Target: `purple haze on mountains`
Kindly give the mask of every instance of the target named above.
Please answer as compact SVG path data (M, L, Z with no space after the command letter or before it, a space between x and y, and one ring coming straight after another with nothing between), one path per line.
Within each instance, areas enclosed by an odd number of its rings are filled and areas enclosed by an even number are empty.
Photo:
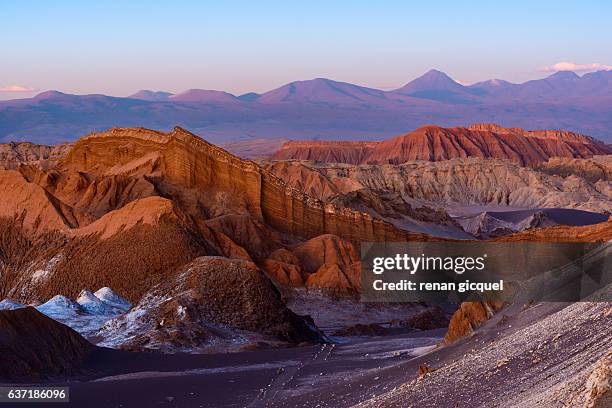
M599 71L579 76L572 72L558 72L546 78L518 84L496 79L465 86L458 83L443 72L432 70L396 90L385 91L322 78L293 82L262 94L250 93L237 97L227 92L195 89L174 95L167 92L142 90L126 98L97 95L72 95L54 91L45 92L32 98L0 102L0 141L24 140L45 143L73 140L86 133L116 126L140 126L165 130L177 125L185 127L216 143L251 138L279 138L376 140L404 133L425 124L436 124L442 126L463 126L478 122L492 122L508 127L521 127L529 129L562 129L580 132L612 142L612 71Z
M161 91L141 90L129 96L129 98L144 100L151 101L164 101L173 95L172 93Z
M168 99L177 102L189 102L212 103L229 103L238 101L238 98L231 94L223 91L196 89L191 89L186 91L169 97Z

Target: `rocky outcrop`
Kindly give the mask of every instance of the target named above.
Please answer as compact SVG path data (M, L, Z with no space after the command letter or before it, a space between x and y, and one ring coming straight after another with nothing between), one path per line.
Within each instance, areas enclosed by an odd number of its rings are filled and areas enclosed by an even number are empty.
M530 241L563 242L604 242L612 240L612 219L607 220L609 221L592 225L584 226L556 226L545 228L527 230L498 239L503 242Z
M176 218L173 208L172 201L161 197L153 196L133 201L119 209L107 213L93 223L73 231L78 236L97 235L102 239L110 238L120 232L128 230L138 225L150 225L155 226L159 224L162 218L169 219Z
M0 200L0 217L14 218L20 218L24 228L33 233L41 233L47 231L67 231L78 224L71 208L55 198L38 185L28 182L19 172L12 170L0 170L0 191L4 192Z
M264 260L262 267L274 281L283 285L294 286L294 287L303 286L305 282L305 276L300 265L300 261L293 253L286 249L282 248L271 253L269 257Z
M587 159L552 158L538 166L539 170L548 174L558 175L564 177L568 177L572 175L578 176L587 180L593 183L612 181L612 155L600 155Z
M447 344L451 343L474 332L474 330L483 324L492 317L499 310L503 307L503 302L499 301L472 301L468 302L463 302L451 318L447 332L444 338L444 343Z
M269 158L273 160L306 160L324 163L336 163L359 164L367 162L367 159L379 143L375 142L328 141L287 141L276 151Z
M77 142L57 166L47 169L24 165L17 171L0 169L0 182L9 193L0 198L0 217L5 217L5 245L22 249L2 253L3 267L9 271L2 274L4 295L27 301L44 299L59 293L74 297L84 287L110 286L126 294L131 302L137 302L150 287L174 276L176 268L199 256L212 255L255 261L283 283L302 284L306 278L299 265L282 264L270 256L273 252L325 233L332 233L350 242L385 240L405 240L411 237L428 238L421 235L407 233L368 214L324 202L288 185L284 181L252 162L242 160L177 127L171 134L139 129L119 129L91 135ZM45 270L49 279L34 283L32 278L37 270Z
M449 316L439 306L432 306L400 322L400 326L421 330L430 330L442 328L447 328L449 325Z
M59 167L64 170L73 169L100 176L127 166L137 160L141 161L155 153L159 155L150 165L148 178L157 177L156 188L163 194L174 194L176 185L185 190L190 190L191 199L208 208L224 204L226 213L229 199L232 208L246 210L250 216L280 231L305 238L309 238L325 233L332 233L354 241L376 241L388 239L405 240L409 235L388 224L360 212L327 204L290 186L286 182L261 168L254 162L242 160L182 129L178 128L169 134L141 129L115 129L105 133L93 134L78 141ZM221 191L231 193L231 198L222 196L223 203L213 202ZM207 194L199 193L205 189Z
M354 244L331 234L325 234L293 246L274 251L263 263L263 268L269 276L282 285L297 286L304 286L339 293L356 293L361 286L360 277L360 260L359 255Z
M0 311L0 376L0 382L38 381L55 378L76 373L84 360L95 348L72 329L49 318L31 307L21 309Z
M13 142L5 144L0 144L0 168L9 169L15 169L21 165L33 165L44 169L55 166L67 153L71 149L71 144L61 144L54 146L40 145L27 142Z
M306 285L310 287L338 291L354 291L361 287L360 276L360 257L353 244L334 235L326 234L300 244L292 248L293 254L299 259L303 269L307 274Z
M241 260L230 260L219 257L201 257L183 267L170 293L175 302L185 301L184 308L194 307L193 312L210 322L275 336L283 340L296 342L320 339L319 334L315 331L302 319L285 307L273 285L253 263Z
M218 343L234 343L234 348L246 342L255 333L276 341L295 343L321 340L322 336L309 318L298 316L284 305L278 292L268 278L251 262L220 257L200 257L181 268L173 281L163 283L152 289L131 312L106 324L99 333L111 345L120 344L122 348L137 350L143 349L168 351L193 350L203 351ZM228 327L240 332L228 332Z
M172 213L165 215L164 201L161 207L135 205L135 209L143 209L152 213L132 213L128 210L110 213L96 224L101 230L87 229L79 230L83 235L68 236L55 232L49 232L33 237L18 221L0 220L0 242L2 265L2 274L0 278L0 297L7 297L27 303L47 300L59 293L75 298L84 287L93 288L108 286L125 295L132 303L136 303L152 286L174 278L177 268L199 256L208 255L222 255L215 241L208 241L201 238L179 221Z
M584 408L603 408L612 406L612 351L611 351L598 361L593 371L589 376L585 384L584 399Z
M447 208L452 211L453 207L492 206L527 208L571 208L602 213L612 213L612 188L605 188L604 182L595 184L577 176L562 177L547 174L506 161L471 158L431 162L418 161L395 165L349 165L317 164L293 161L268 163L265 167L292 185L298 186L310 194L315 195L363 210L368 207L383 216L388 212L397 215L403 213L416 220L431 221L440 224L449 219L442 210L437 213L431 209ZM396 203L403 204L403 211ZM361 196L351 198L350 194Z
M337 142L301 141L287 142L270 157L274 160L287 159L309 160L330 163L367 164L399 164L414 160L439 161L457 158L466 158L471 157L505 159L524 165L535 165L546 161L552 157L579 158L588 158L598 154L612 154L612 147L587 136L576 133L552 130L528 131L518 128L505 128L491 124L480 124L469 127L443 128L436 126L426 126L404 135L377 143L367 142Z

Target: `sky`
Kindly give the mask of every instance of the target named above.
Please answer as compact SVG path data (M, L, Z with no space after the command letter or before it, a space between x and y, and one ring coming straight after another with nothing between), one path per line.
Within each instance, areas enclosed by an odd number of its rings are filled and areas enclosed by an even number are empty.
M383 89L397 88L432 68L442 70L463 84L496 78L520 82L549 75L557 67L576 68L580 73L612 65L612 1L459 1L268 1L141 1L60 1L0 0L0 99L31 96L41 91L53 89L76 94L96 93L125 96L142 89L163 90L176 93L191 88L223 90L236 94L267 91L292 81L322 77Z

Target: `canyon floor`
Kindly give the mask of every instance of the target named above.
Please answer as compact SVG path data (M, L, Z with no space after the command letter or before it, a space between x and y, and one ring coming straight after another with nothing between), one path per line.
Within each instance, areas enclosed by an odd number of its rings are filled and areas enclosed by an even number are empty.
M148 353L132 353L102 348L89 358L84 367L85 374L78 379L54 382L53 385L70 387L71 403L64 406L115 407L167 406L172 407L260 407L287 403L291 400L302 401L301 406L313 406L309 402L318 388L338 385L338 396L350 392L352 382L365 380L375 373L406 363L418 355L433 349L442 339L445 330L440 329L411 334L383 337L364 337L348 339L336 339L336 343L277 349L206 355L180 354L169 355ZM384 383L376 381L373 389L383 390L378 385Z
M110 407L352 407L539 407L584 406L591 392L588 380L602 363L609 370L610 356L612 309L607 302L581 302L571 304L561 303L517 304L509 305L470 336L450 345L441 346L444 329L390 336L335 338L335 342L321 345L214 355L131 353L100 348L85 364L87 374L79 379L53 384L70 387L71 403L65 406ZM429 368L427 373L418 373L423 364ZM601 408L610 405L587 405Z

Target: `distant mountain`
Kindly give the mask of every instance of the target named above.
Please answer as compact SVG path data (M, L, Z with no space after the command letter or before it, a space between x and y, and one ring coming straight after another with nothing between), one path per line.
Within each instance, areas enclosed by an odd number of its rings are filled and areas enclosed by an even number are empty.
M347 83L334 81L329 79L322 78L318 78L307 81L299 81L293 82L263 94L256 101L267 104L284 103L303 103L329 105L341 105L346 106L353 105L370 106L388 102L384 91L359 86Z
M150 101L165 101L174 94L168 92L160 91L141 90L127 97L131 98Z
M414 94L414 93L432 90L445 90L459 92L464 92L465 87L451 79L448 75L438 70L432 69L427 72L423 75L411 81L402 87L394 91L399 93Z
M252 92L249 92L241 95L237 98L243 101L254 101L259 98L260 95L256 93Z
M228 103L235 102L239 99L231 94L226 92L213 90L191 89L184 92L169 97L169 99L173 101L184 102L216 103Z
M393 93L408 95L419 98L430 99L443 102L454 103L468 103L474 100L475 96L470 89L458 83L452 79L446 74L438 70L432 69L420 77L408 83L402 87L393 91Z
M517 85L505 80L497 79L492 79L490 80L484 81L473 84L468 87L472 92L482 96L483 95L501 90L505 90L517 86Z
M500 86L483 86L484 83L475 84L470 87L484 89L488 92L483 97L500 98L504 101L522 100L532 102L546 101L558 103L577 98L592 98L595 102L595 97L602 96L612 97L612 71L602 71L586 74L582 78L570 71L559 71L543 79L527 81L521 84L515 84L505 83ZM583 102L589 103L588 99Z
M441 71L432 70L398 89L386 91L323 78L292 82L262 94L250 93L237 96L221 91L193 89L174 95L165 92L144 90L125 98L97 95L74 95L53 91L44 92L32 98L0 101L0 142L27 141L46 144L72 140L84 132L99 131L115 126L143 126L167 131L177 125L188 127L217 143L263 138L284 139L379 140L431 123L446 127L461 126L477 122L494 122L507 127L562 129L591 135L612 142L612 71L599 71L579 76L572 72L558 72L545 78L517 84L498 79L480 82L469 86L462 85Z

